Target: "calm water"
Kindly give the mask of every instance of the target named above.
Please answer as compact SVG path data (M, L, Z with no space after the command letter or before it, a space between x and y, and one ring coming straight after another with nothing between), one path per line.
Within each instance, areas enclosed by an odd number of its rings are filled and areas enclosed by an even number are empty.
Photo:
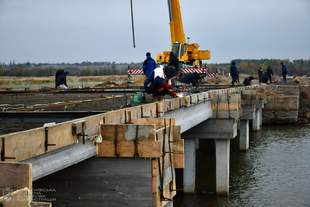
M214 194L200 189L200 194L196 195L183 195L178 197L177 202L175 206L179 207L210 206L290 206L298 207L305 206L310 206L310 125L306 126L290 126L266 127L260 132L251 134L250 148L247 153L240 153L237 149L237 145L236 140L233 141L231 149L230 194L227 198L216 197ZM204 156L205 152L201 152L197 155ZM204 182L203 179L196 182Z

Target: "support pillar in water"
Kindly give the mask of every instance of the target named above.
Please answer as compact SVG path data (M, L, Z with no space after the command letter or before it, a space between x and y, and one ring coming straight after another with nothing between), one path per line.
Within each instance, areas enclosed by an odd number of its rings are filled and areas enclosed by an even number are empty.
M255 114L255 118L253 119L253 123L252 130L255 131L259 131L261 129L262 117L262 108L257 108Z
M239 143L239 147L240 151L247 151L249 147L249 120L240 120L239 126L240 126Z
M216 193L219 195L228 195L229 191L229 177L230 157L230 139L216 139L215 141L216 155Z

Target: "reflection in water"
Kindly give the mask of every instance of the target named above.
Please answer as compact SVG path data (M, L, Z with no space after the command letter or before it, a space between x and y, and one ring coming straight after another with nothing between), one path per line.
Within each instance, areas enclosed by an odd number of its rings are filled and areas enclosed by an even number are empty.
M214 149L209 142L209 147L205 148L197 153L197 161L199 165L204 167L197 172L197 182L200 193L196 195L182 195L178 197L175 206L179 207L210 206L269 206L310 206L310 125L307 126L290 126L266 127L260 132L251 134L249 152L243 153L238 151L237 139L233 140L231 146L230 185L230 194L228 198L214 196L210 191L210 186L209 188L203 184L210 177L214 178L214 172L208 172L214 165L214 158L210 160L210 155ZM213 182L206 182L213 188ZM205 173L202 177L200 170ZM206 165L201 165L203 160Z

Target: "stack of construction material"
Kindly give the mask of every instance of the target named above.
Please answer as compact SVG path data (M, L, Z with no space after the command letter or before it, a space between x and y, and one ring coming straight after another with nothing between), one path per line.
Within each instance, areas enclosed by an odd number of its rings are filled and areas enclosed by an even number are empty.
M290 85L271 85L266 88L265 96L267 102L263 110L263 119L264 123L295 123L298 121L299 99L299 87Z
M151 188L149 193L152 195L152 201L147 205L159 207L164 206L173 202L173 198L176 194L176 183L175 168L184 168L184 143L180 135L180 127L175 125L175 119L153 118L138 118L136 119L131 119L130 123L126 124L101 124L101 135L102 139L97 144L97 154L99 157L110 158L112 157L120 159L125 158L138 159L148 159L151 167L150 175L144 175L150 177Z
M240 116L242 112L241 109L241 97L240 93L236 92L228 93L229 92L217 93L213 93L211 92L210 94L212 101L213 118L222 119L239 119Z

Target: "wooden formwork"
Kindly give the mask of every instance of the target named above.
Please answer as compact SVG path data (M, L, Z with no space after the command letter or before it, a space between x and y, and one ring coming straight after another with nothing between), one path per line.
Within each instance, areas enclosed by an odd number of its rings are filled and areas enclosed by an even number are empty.
M32 168L31 164L21 163L4 162L0 162L0 206L5 207L51 207L50 203L32 201Z
M153 198L153 206L159 207L164 206L169 202L171 202L176 194L176 187L175 168L184 168L184 142L181 138L180 133L180 127L175 125L175 119L153 118L139 118L137 119L132 119L130 123L126 124L120 124L116 125L110 124L105 124L101 125L101 131L102 141L97 144L97 155L100 157L116 157L147 158L151 159L152 173L152 178L151 182Z
M52 204L48 202L40 202L32 201L31 195L32 196L31 190L27 188L22 188L24 189L19 189L9 193L2 196L0 196L0 206L3 207L52 207Z
M223 118L227 119L231 118L235 119L239 119L240 116L242 112L241 109L241 94L236 92L230 93L226 92L228 93L219 93L221 94L214 93L210 93L213 113L213 118L218 118L222 119Z

